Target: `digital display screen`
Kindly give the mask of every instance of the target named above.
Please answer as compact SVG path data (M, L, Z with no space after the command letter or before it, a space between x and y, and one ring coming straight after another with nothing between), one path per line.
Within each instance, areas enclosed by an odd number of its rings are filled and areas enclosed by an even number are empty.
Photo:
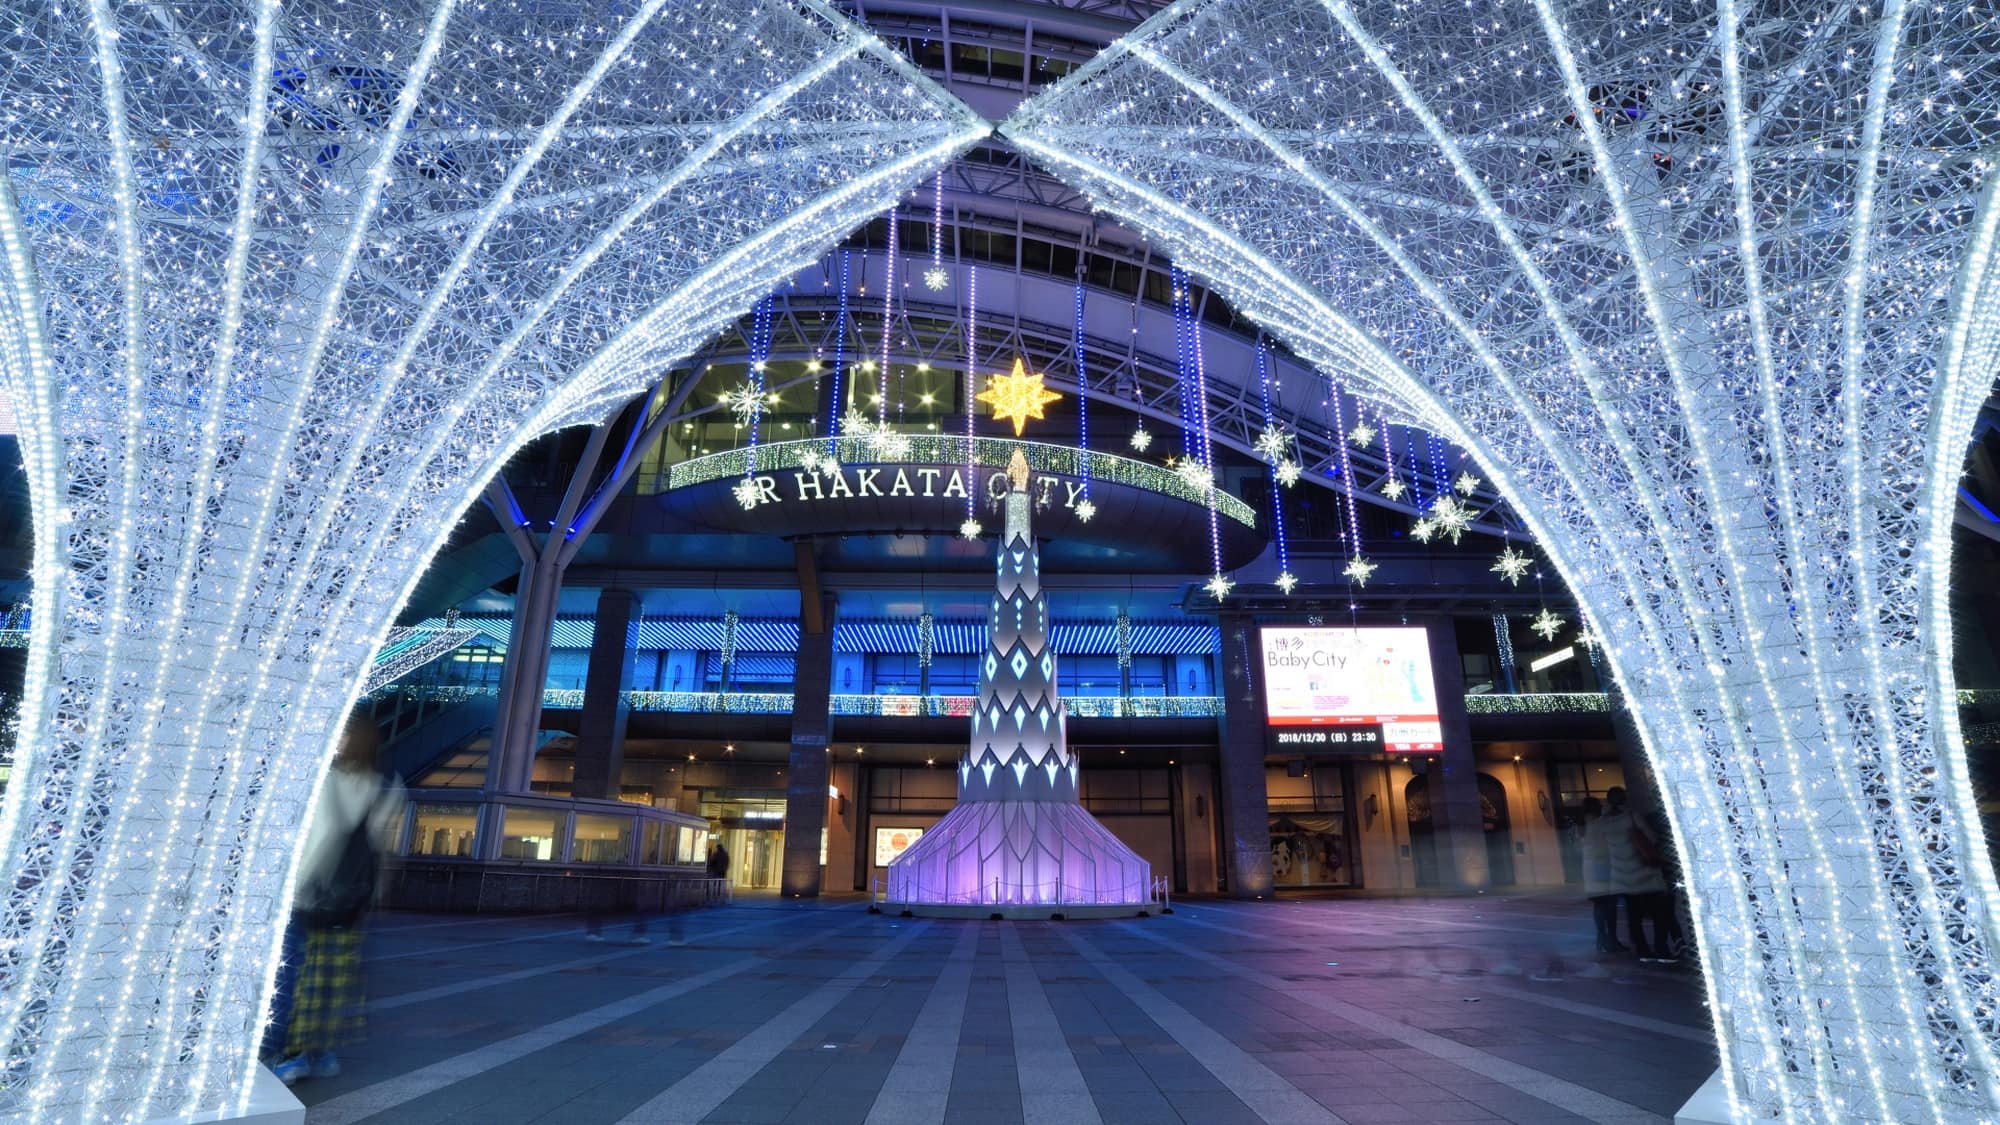
M1430 753L1442 750L1442 734L1426 629L1419 627L1271 627L1260 629L1267 721L1273 746L1279 749L1334 749Z
M877 827L875 831L874 866L886 867L923 836L924 828L889 828Z

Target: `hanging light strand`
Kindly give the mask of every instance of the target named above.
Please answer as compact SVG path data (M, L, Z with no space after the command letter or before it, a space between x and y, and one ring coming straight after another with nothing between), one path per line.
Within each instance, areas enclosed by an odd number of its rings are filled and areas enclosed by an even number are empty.
M975 436L976 374L978 363L977 338L977 266L966 266L967 286L966 311L966 337L964 371L964 413L966 504L966 527L970 528L976 521L975 494L977 490L973 486Z
M1349 451L1351 442L1340 440L1335 443L1339 449L1340 471L1346 505L1346 528L1350 539L1351 551L1355 556L1362 553L1362 545L1353 482L1353 467ZM1346 434L1341 387L1336 383L1331 391L1336 434ZM1361 423L1361 408L1357 399L1356 410L1356 423Z
M849 311L850 253L843 250L840 257L840 264L835 333L835 353L832 375L833 379L831 403L828 414L828 458L838 459L838 441L842 417L842 385L845 348Z
M1289 566L1288 539L1284 513L1283 490L1278 479L1278 465L1282 457L1273 457L1270 462L1268 474L1271 483L1270 492L1275 545L1280 569L1279 582L1288 594L1293 581ZM1261 336L1254 351L1265 432L1271 432L1276 426L1271 400L1268 350Z
M746 476L754 476L757 468L757 451L760 438L761 420L766 392L766 367L771 345L773 298L767 295L755 308L753 314L750 355L751 381L755 394L755 408L749 414L749 441Z
M1083 502L1090 503L1091 465L1088 419L1088 402L1084 332L1084 311L1085 295L1083 283L1080 279L1075 283L1074 297L1073 351L1077 389L1076 401L1078 414L1080 461Z
M888 219L888 247L879 359L877 394L877 433L887 433L891 345L895 322L894 318L899 248L899 223L896 209L892 207Z
M1190 315L1189 335L1192 347L1194 379L1192 413L1196 424L1195 435L1198 459L1205 472L1206 481L1207 517L1209 526L1213 581L1218 588L1226 588L1223 576L1216 505L1218 484L1209 427L1203 346L1198 326Z

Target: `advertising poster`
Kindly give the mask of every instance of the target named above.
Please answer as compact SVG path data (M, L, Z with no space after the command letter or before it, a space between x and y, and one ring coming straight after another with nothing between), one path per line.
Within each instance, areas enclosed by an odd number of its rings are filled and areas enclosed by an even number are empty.
M1419 627L1271 627L1261 629L1263 683L1271 745L1278 750L1349 750L1429 753L1442 749L1442 735L1426 630Z
M877 827L875 831L874 866L886 867L923 836L924 828L891 828Z

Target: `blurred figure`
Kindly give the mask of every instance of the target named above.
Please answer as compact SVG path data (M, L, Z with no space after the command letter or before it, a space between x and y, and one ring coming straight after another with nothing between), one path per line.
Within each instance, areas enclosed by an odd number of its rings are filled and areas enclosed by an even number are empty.
M1610 861L1610 887L1626 897L1630 943L1642 962L1670 964L1678 960L1671 950L1668 933L1672 911L1659 845L1626 806L1626 790L1614 786L1606 792L1606 811L1594 830L1601 830ZM1651 922L1650 940L1644 923Z
M358 711L349 716L312 819L298 869L291 925L287 940L287 962L296 966L288 989L282 988L283 1009L274 1001L274 1028L284 1028L283 1058L271 1069L288 1086L306 1077L332 1077L341 1071L334 1047L361 1028L363 1004L360 953L362 923L374 900L380 864L379 843L402 815L403 795L400 783L379 773L380 734L372 718Z
M706 871L709 878L728 879L730 869L730 855L719 839L711 847L707 856Z
M1585 889L1591 903L1596 933L1598 953L1620 953L1629 951L1629 947L1619 942L1616 937L1619 899L1620 895L1612 888L1610 855L1602 822L1603 804L1597 797L1586 797L1583 805L1582 834L1581 844Z

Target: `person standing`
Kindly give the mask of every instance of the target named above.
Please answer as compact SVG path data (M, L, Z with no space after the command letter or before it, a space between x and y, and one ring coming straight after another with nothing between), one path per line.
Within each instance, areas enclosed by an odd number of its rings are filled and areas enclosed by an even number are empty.
M372 717L358 711L349 717L331 769L322 787L302 853L294 890L292 928L298 939L297 969L280 1018L285 1028L283 1058L271 1069L288 1087L307 1077L333 1077L341 1071L334 1048L361 1028L363 1007L360 956L361 925L374 899L380 862L380 843L402 815L403 797L400 783L379 773L380 735Z
M1616 934L1620 895L1611 886L1610 856L1602 823L1603 804L1597 797L1586 797L1583 807L1582 832L1581 841L1585 890L1592 907L1598 953L1629 953L1629 947L1618 941Z
M1626 897L1628 932L1632 947L1643 962L1670 964L1678 960L1670 948L1668 935L1671 907L1660 848L1626 804L1626 790L1613 786L1606 794L1606 812L1593 831L1601 830L1608 855L1610 888ZM1651 939L1646 935L1646 922L1651 922Z
M706 863L706 875L712 879L728 879L730 869L730 855L719 839L710 849Z

